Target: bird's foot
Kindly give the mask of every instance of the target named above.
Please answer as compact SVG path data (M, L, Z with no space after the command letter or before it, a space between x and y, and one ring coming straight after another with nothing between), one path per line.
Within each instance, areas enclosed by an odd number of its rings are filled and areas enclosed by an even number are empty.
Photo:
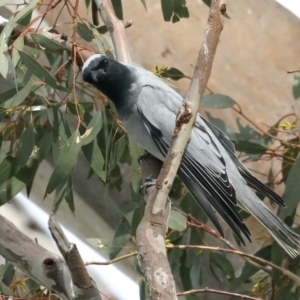
M151 178L151 175L149 176L145 179L144 185L143 183L140 187L140 191L141 195L144 195L145 194L147 189L152 186L156 184L157 183L157 179L155 179Z

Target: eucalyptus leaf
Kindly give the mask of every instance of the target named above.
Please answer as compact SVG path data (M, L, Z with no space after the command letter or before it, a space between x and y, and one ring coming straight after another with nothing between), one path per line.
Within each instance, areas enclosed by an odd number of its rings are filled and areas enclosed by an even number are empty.
M34 128L32 123L29 123L27 127L23 132L20 139L17 150L16 155L16 159L17 159L20 166L21 167L22 167L26 164L29 159L29 158L32 153L34 147L35 141L34 132Z
M93 170L97 175L103 182L106 182L106 173L104 169L104 158L100 149L96 141L93 141L93 142L87 145L82 147L82 151L83 151L85 157Z
M54 52L59 51L60 52L66 48L62 45L50 39L44 35L38 34L31 34L31 38L42 47L47 51L48 50L52 52Z
M283 219L287 217L287 216L291 216L295 211L298 205L300 197L300 175L299 177L300 171L300 157L298 157L296 161L291 168L286 181L286 187L283 195L283 199L285 200L287 207L285 208L280 208L279 216Z
M27 67L28 72L30 72L36 76L41 79L41 81L46 83L53 88L56 89L63 91L69 91L64 87L62 86L57 83L54 77L52 77L50 73L39 63L33 58L29 55L22 51L19 51L20 58L25 66Z
M162 71L161 74L164 77L169 78L175 81L177 81L181 79L186 77L181 71L177 69L172 67L173 68L169 68Z
M187 226L186 224L187 220L186 216L177 211L171 210L168 223L168 227L174 230L181 231L185 230Z
M48 120L52 127L53 127L53 132L54 130L63 141L64 141L68 140L71 134L68 123L67 122L64 114L54 105L51 105L47 110L47 114Z
M94 37L91 31L85 24L78 22L77 23L77 33L78 33L80 37L82 37L85 41L90 42L92 41Z
M0 184L5 182L15 175L19 170L20 169L20 165L19 165L17 160L14 158L10 156L7 156L0 164Z
M204 108L208 108L223 109L230 108L235 105L236 102L230 97L225 95L219 94L211 94L213 95L208 95L204 96L201 102L201 107Z
M296 73L294 77L293 90L293 95L295 100L298 104L299 106L300 104L300 75L298 72L297 75Z
M34 160L30 166L25 166L13 177L7 182L6 193L7 197L7 201L9 201L26 187L28 183L32 181L35 176L37 170L39 165L39 161L38 160Z
M250 276L251 277L259 271L259 269L250 264L246 262L242 268L240 275L233 280L231 286L231 290L233 290L240 287L241 285L242 284L249 280ZM269 245L257 251L254 255L258 257L262 258L268 261L272 260L271 259L271 251L272 247L273 246Z
M123 16L122 1L120 0L111 0L114 10L116 15L119 20L123 20Z
M266 147L260 144L252 142L245 140L238 140L237 142L236 140L235 147L236 151L244 152L244 153L252 155L261 155L265 153L267 149Z
M86 129L84 134L81 135L81 142L83 146L88 144L93 141L99 132L102 127L103 122L101 110L98 110L93 117Z
M113 239L112 246L113 251L110 254L110 258L111 260L115 258L120 252L127 243L128 243L131 236L131 234L130 225L126 219L123 219L123 220L116 231Z
M47 186L45 195L52 193L57 186L62 182L66 180L70 174L76 163L79 152L81 148L81 144L80 135L78 131L76 131L65 144L61 150L54 170L50 178L49 182Z
M229 280L229 281L235 278L234 270L232 265L230 261L227 259L225 255L215 252L211 252L210 255L210 263L212 264L221 270L224 274L227 280Z

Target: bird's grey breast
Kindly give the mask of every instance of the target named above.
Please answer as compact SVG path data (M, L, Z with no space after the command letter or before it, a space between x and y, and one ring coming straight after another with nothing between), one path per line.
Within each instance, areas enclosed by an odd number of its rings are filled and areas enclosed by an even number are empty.
M154 142L139 113L136 108L132 109L131 113L126 115L126 116L121 117L121 120L125 128L130 136L144 149L151 154L159 159L163 160L163 157L160 152L157 148Z

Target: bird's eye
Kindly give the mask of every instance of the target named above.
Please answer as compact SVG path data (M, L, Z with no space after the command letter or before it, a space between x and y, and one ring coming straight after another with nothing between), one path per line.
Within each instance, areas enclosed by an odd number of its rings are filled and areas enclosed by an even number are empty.
M108 60L106 59L102 59L104 60L100 60L94 69L95 70L102 70L106 71L106 69L108 65Z
M104 70L102 71L106 72L107 67L109 63L107 59L103 59L97 62L96 63L91 69L91 71Z

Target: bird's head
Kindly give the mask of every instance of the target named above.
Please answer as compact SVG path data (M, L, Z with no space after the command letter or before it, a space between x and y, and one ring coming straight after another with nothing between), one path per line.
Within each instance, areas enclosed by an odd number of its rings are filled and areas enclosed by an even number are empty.
M108 58L107 56L100 54L95 54L86 60L83 66L82 70L83 80L93 85L113 102L118 110L118 106L123 105L126 100L131 87L135 80L135 76L134 75L127 66L116 61Z

